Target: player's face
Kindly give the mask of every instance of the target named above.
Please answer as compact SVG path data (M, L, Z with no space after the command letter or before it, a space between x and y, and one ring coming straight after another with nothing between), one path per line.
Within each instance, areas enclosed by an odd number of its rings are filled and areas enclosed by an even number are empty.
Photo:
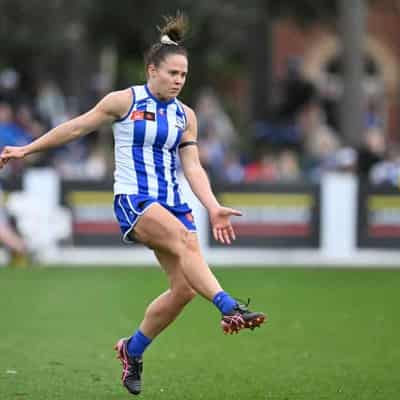
M178 96L184 86L188 69L188 62L186 56L176 54L168 56L158 67L151 65L149 67L149 83L155 91L157 96L161 99L167 100Z

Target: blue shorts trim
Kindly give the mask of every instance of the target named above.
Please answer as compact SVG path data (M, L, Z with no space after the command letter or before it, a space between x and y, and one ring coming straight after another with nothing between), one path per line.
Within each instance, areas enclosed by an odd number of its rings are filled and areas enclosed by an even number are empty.
M173 207L161 202L155 198L147 195L125 194L117 194L114 198L114 212L120 227L122 235L122 240L126 243L130 243L135 242L129 235L140 218L151 205L157 203L161 205L178 219L186 228L189 232L196 232L196 228L190 207L186 203Z

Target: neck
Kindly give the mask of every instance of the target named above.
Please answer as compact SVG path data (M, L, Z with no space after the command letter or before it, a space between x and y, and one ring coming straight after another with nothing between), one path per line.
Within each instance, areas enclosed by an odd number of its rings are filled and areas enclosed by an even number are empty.
M162 96L155 86L151 82L147 82L148 89L150 90L151 94L159 100L163 102L165 102L171 100L171 98L169 98Z

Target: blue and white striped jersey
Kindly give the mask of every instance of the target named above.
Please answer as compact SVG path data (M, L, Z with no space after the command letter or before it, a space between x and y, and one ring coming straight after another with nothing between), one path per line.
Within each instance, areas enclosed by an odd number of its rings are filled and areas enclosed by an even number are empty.
M177 206L184 203L176 176L176 166L177 148L187 123L186 116L182 105L176 98L163 102L154 97L146 85L132 87L133 102L127 115L113 124L115 151L114 194L137 194L151 196L170 206Z

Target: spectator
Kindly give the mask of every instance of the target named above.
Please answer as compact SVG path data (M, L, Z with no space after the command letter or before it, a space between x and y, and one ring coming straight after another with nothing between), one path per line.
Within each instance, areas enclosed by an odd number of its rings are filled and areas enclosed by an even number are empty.
M279 181L284 182L292 182L300 179L301 175L298 157L296 153L292 150L286 149L281 152L278 158L277 164L279 177Z
M43 117L49 122L51 128L65 121L69 118L67 111L65 99L61 91L57 85L51 80L47 80L42 82L38 89L38 92L36 102L38 110L42 117Z
M362 180L368 180L370 172L374 165L384 160L385 155L386 151L386 145L384 135L380 129L375 127L367 129L364 138L364 143L359 151L358 158L358 171L359 175Z
M355 174L357 169L357 151L350 147L343 147L333 154L331 158L325 163L325 170L334 170L340 172L347 173L351 173Z
M224 165L221 171L221 179L225 182L237 184L243 182L245 173L244 169L240 162L238 155L234 152L231 152L226 155L224 162Z
M319 182L323 171L332 160L332 156L340 147L340 142L336 132L325 122L325 115L319 103L313 102L307 106L299 116L299 125L302 132L302 137L304 156L304 172L312 181Z
M10 265L17 266L22 266L26 264L27 260L27 249L26 245L24 241L12 227L9 222L4 207L4 200L2 191L0 186L0 243L3 244L10 253Z
M85 167L86 161L89 155L89 149L85 138L81 138L78 140L67 144L55 150L53 157L53 165L63 179L72 180L76 180L85 179Z
M218 177L222 170L224 162L225 156L225 147L219 137L218 137L214 128L214 124L212 121L202 133L199 137L199 152L201 161L204 166L208 172L212 177Z
M279 172L276 161L273 155L267 152L263 152L259 157L258 160L247 165L245 168L244 178L246 183L252 183L261 182L265 183L278 181L279 177Z
M9 145L14 146L18 146L28 144L32 139L31 135L26 131L15 123L14 118L12 107L8 103L2 102L0 105L0 148Z
M377 163L372 167L369 175L370 181L374 184L387 184L396 187L400 188L400 147L393 145L389 147L387 160L383 160Z
M18 100L19 95L18 90L19 82L20 78L18 72L12 68L7 68L0 71L0 100L5 102L14 103Z
M195 108L198 120L199 132L209 131L212 130L212 135L223 145L230 148L236 144L237 138L237 133L230 118L224 110L222 105L217 96L209 89L205 89L200 95L197 101Z

